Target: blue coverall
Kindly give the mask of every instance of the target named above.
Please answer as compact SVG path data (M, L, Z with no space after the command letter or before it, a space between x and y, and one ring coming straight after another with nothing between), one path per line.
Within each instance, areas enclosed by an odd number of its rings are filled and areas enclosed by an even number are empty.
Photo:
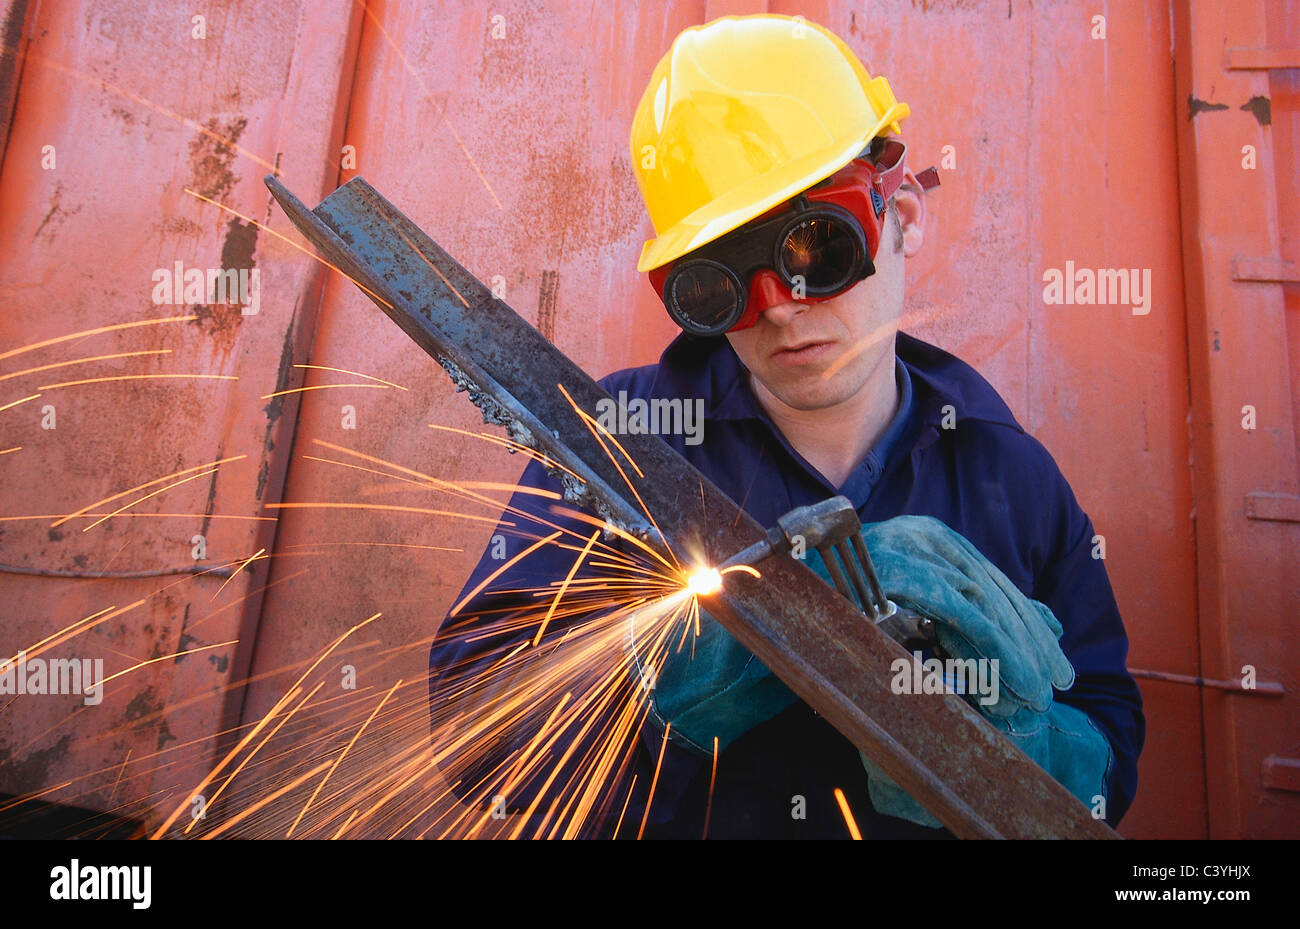
M703 401L706 421L702 443L687 444L685 435L664 435L663 439L765 527L789 510L840 493L852 500L864 524L906 514L931 515L966 537L1025 594L1048 605L1065 629L1059 644L1077 671L1077 683L1056 698L1087 713L1109 740L1115 758L1108 785L1107 820L1114 826L1132 804L1145 728L1140 692L1125 667L1128 641L1102 559L1093 558L1095 530L1048 451L1022 429L998 394L973 368L943 350L900 332L896 344L900 385L910 395L878 444L839 487L833 486L795 450L769 419L749 389L747 372L725 338L677 337L656 364L617 372L599 382L610 395ZM828 838L848 835L833 792L841 788L865 837L948 837L949 833L874 812L857 750L804 702L800 701L739 738L720 755L709 815L708 837ZM524 606L514 591L563 579L574 563L572 551L542 549L529 556L481 592L441 629L430 650L431 692L436 692L447 667L490 663L489 651L502 647L499 639L472 640L476 613ZM701 837L709 795L712 762L668 743L649 814L645 837ZM662 739L647 723L636 757L637 785L618 837L635 836ZM559 483L533 461L518 483L559 491ZM539 498L516 493L510 505L560 523ZM485 554L462 592L462 597L502 564ZM613 831L613 816L583 834L606 837ZM792 817L793 797L803 797L803 819ZM589 527L574 523L575 532L589 536Z

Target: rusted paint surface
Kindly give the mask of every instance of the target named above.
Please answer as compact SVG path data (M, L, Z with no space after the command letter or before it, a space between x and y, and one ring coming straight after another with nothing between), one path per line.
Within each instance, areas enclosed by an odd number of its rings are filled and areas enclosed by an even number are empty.
M703 3L577 8L508 1L489 10L452 3L374 5L366 19L346 142L356 145L356 171L344 170L342 181L359 173L433 235L586 371L598 377L623 366L653 362L672 336L672 327L645 281L634 274L635 258L648 231L627 154L627 126L649 73L676 33L703 17ZM314 659L326 644L378 610L384 616L366 629L371 645L328 660L329 678L340 681L345 663L357 669L357 688L387 689L395 680L424 680L430 639L489 540L491 524L390 512L303 509L284 513L276 539L279 552L317 551L310 574L269 590L254 674L267 674L250 688L244 719L261 719L295 678L281 669ZM349 282L330 275L311 361L384 378L409 390L326 389L304 394L285 499L466 509L451 496L306 457L359 462L318 444L325 441L446 480L515 481L523 462L481 439L429 429L429 423L496 435L436 367ZM336 688L337 704L299 714L305 732L326 732L357 705ZM426 738L428 710L420 696L408 711L410 739ZM312 370L308 385L353 382L358 379ZM272 582L305 566L285 558L272 567Z
M268 199L260 176L275 165L307 189L327 189L336 177L334 128L350 27L349 8L313 2L271 8L239 3L206 10L206 38L194 38L191 16L166 3L41 3L31 33L1 183L0 352L76 332L140 320L191 315L193 320L105 332L15 355L0 362L0 376L57 362L126 352L155 352L34 372L0 382L5 403L39 391L41 398L3 412L1 448L21 447L3 456L3 517L66 513L179 470L237 455L213 474L177 486L88 531L84 517L54 528L52 518L0 522L0 562L22 573L0 573L0 651L7 658L101 609L139 604L58 645L44 656L102 658L106 675L187 649L206 650L145 665L108 685L101 705L85 705L79 695L6 697L0 717L0 792L17 793L73 782L49 799L138 814L170 793L185 791L211 765L217 734L237 724L241 694L224 689L245 674L255 637L266 564L254 564L225 586L230 570L198 577L195 565L237 564L272 542L274 520L262 520L260 493L278 493L294 416L271 417L258 396L289 385L281 351L305 359L320 278L317 263L185 192L187 187L255 218L264 218ZM158 301L156 271L172 272L176 261L191 269L254 268L262 273L259 312L214 303L205 285L201 307ZM41 384L144 374L204 374L204 379L125 380L47 388ZM106 513L162 486L157 484L94 510ZM179 513L184 517L132 517L134 513ZM163 301L186 295L166 288ZM283 39L306 32L297 46Z
M1295 323L1297 288L1277 281L1233 279L1233 261L1296 261L1300 219L1300 187L1297 183L1297 78L1294 71L1224 70L1223 48L1295 48L1300 41L1300 26L1288 4L1241 5L1201 2L1174 6L1177 90L1180 95L1213 93L1234 106L1179 125L1184 264L1187 270L1193 476L1196 490L1200 664L1204 677L1244 679L1251 668L1259 680L1279 681L1287 694L1277 700L1206 688L1200 694L1204 713L1209 835L1295 838L1300 832L1300 794L1262 782L1261 771L1268 758L1300 756L1300 714L1296 710L1300 649L1293 622L1300 613L1300 523L1287 519L1283 507L1254 509L1250 501L1286 499L1300 491L1297 425L1300 340ZM1267 124L1248 103L1265 97L1272 102Z

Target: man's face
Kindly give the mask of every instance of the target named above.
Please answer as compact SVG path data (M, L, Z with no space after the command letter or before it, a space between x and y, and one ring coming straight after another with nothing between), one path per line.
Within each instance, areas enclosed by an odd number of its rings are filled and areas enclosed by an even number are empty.
M889 208L896 213L903 228L887 212L874 274L839 295L819 303L788 302L765 310L753 327L726 334L732 348L758 382L752 386L797 411L812 411L841 404L857 395L880 364L892 354L895 336L903 309L905 259L920 249L925 211L919 188L905 183Z

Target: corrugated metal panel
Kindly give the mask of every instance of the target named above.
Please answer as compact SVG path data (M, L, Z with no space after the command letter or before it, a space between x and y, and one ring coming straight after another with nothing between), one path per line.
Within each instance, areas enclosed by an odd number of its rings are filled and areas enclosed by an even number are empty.
M225 587L222 574L195 575L196 566L234 565L272 544L275 522L260 515L263 500L278 494L295 417L294 402L258 400L297 376L290 364L306 355L321 277L316 263L189 193L186 189L265 219L269 198L260 178L276 165L302 189L325 191L335 180L335 109L347 100L350 11L336 4L231 4L208 10L201 39L190 14L169 3L43 3L35 15L0 186L2 405L35 393L39 398L3 411L3 483L1 651L6 658L89 616L75 636L50 648L45 658L102 658L106 676L151 659L203 647L205 651L143 666L108 685L102 704L87 706L76 696L9 698L0 711L0 791L18 793L68 783L53 799L131 811L189 787L211 764L217 735L237 725L243 693L224 689L246 673L256 635L266 564L253 564ZM257 269L262 285L257 315L213 302L204 280L203 307L158 303L156 272L174 273L176 261L191 269ZM19 518L73 512L139 485L155 483L90 509L106 513L186 477L195 477L92 529L90 519ZM135 321L187 316L187 321L121 328L23 351L21 347ZM133 355L20 374L27 369L128 352ZM44 386L105 377L97 383ZM197 466L225 459L214 472Z
M1300 63L1300 38L1293 4L1243 5L1206 2L1174 6L1184 258L1188 283L1188 321L1199 592L1199 643L1203 676L1241 681L1252 668L1255 679L1283 685L1285 698L1213 688L1202 689L1210 836L1296 837L1300 828L1300 796L1272 773L1300 755L1300 716L1294 708L1300 659L1293 621L1300 612L1300 527L1295 388L1299 344L1294 318L1297 277L1282 264L1296 259L1297 180L1296 72L1249 67L1263 50L1290 51L1291 64Z

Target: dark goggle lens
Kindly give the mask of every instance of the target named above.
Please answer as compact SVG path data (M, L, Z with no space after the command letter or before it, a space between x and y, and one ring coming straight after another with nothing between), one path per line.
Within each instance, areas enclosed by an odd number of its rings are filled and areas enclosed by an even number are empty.
M861 262L861 242L845 222L834 218L819 217L802 220L788 231L778 246L777 257L779 270L789 281L804 281L807 292L815 294L830 292L845 287Z
M701 262L688 265L673 274L667 285L667 302L679 324L696 331L713 333L727 330L735 321L742 298L734 276L722 267Z

